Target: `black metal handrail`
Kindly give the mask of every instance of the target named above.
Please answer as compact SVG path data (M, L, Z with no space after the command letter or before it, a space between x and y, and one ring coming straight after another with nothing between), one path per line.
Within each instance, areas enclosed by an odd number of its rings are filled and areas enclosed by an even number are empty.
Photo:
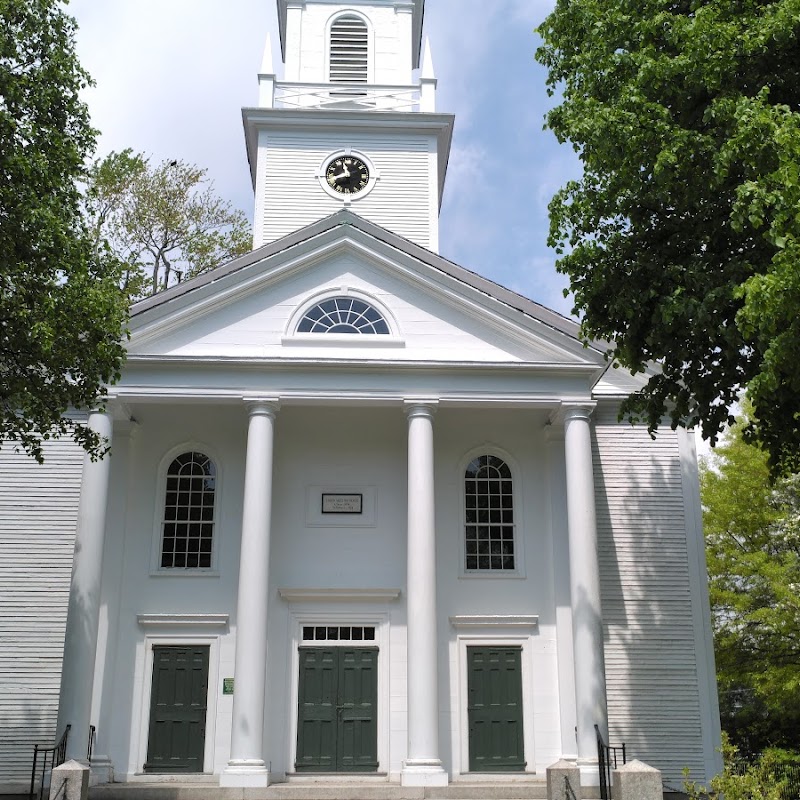
M93 725L89 725L89 735L87 753L87 759L90 763L92 759L93 752L96 736L96 727Z
M43 745L35 744L29 796L30 800L35 797L35 788L37 773L37 768L41 763L41 777L38 796L39 800L43 800L45 784L45 779L48 769L52 772L54 768L65 762L67 743L71 725L67 725L60 739L54 745Z
M623 766L626 762L626 747L624 743L620 746L610 746L606 744L599 729L598 725L594 724L597 740L599 773L600 783L600 792L601 800L611 800L612 774L613 770L617 768L620 761Z

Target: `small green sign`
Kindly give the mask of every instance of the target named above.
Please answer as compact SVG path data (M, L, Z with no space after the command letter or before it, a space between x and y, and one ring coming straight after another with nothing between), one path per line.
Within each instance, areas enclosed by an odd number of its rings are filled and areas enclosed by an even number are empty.
M223 678L223 695L233 695L234 691L234 678Z

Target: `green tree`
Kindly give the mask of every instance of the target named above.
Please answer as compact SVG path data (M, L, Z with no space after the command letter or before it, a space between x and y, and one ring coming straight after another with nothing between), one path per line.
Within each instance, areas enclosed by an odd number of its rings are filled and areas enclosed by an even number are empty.
M765 451L744 441L742 435L748 416L746 411L743 419L726 434L722 444L701 470L701 487L717 669L723 725L736 745L746 753L758 752L770 745L800 749L800 532L800 474L787 475L771 483Z
M675 425L701 426L704 437L714 441L729 419L728 409L746 385L756 413L747 434L765 445L775 470L800 453L800 358L800 214L800 0L560 0L538 30L544 41L536 56L549 69L549 92L564 91L560 103L547 115L547 124L562 142L570 141L583 163L583 178L567 183L550 202L550 242L561 255L557 268L568 275L585 336L613 341L610 358L637 373L655 361L659 368L645 388L623 403L623 412L655 429L667 415Z
M215 195L212 182L206 177L206 170L182 161L164 161L154 167L145 156L129 150L112 154L92 165L86 197L86 209L91 229L98 242L107 242L126 266L122 285L133 299L160 291L183 279L195 276L249 250L251 246L251 231L245 215Z
M68 434L96 457L106 444L83 424L63 415L70 408L84 408L103 401L107 385L116 380L125 353L121 341L127 313L125 298L119 290L119 263L107 250L97 248L84 223L79 183L85 176L84 165L95 147L95 132L90 125L88 112L78 93L90 82L75 55L75 21L64 13L57 0L0 0L0 444L21 448L41 461L43 437Z

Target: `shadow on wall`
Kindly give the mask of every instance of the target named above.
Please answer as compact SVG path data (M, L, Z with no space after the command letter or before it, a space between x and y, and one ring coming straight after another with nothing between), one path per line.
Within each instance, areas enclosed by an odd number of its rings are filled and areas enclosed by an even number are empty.
M662 431L654 442L644 429L599 423L593 431L597 516L608 699L610 745L627 744L628 759L637 758L662 770L664 781L680 788L684 766L699 776L705 772L683 490L678 437L673 431Z

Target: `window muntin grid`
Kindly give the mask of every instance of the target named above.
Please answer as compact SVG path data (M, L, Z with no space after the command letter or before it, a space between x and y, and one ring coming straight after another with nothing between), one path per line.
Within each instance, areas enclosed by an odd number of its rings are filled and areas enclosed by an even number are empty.
M186 452L174 458L167 471L164 516L160 568L211 569L214 520L216 469L212 460L200 452Z
M465 567L467 571L499 571L515 569L513 486L511 471L503 460L493 455L482 455L471 461L465 471Z
M388 324L380 312L362 300L349 297L337 297L325 300L315 305L304 314L297 328L297 333L356 334L375 334L388 335L390 331Z
M302 641L374 641L376 628L372 626L304 625L302 631Z
M368 28L364 20L354 15L342 15L332 23L330 34L330 69L329 74L330 82L341 84L368 84Z

